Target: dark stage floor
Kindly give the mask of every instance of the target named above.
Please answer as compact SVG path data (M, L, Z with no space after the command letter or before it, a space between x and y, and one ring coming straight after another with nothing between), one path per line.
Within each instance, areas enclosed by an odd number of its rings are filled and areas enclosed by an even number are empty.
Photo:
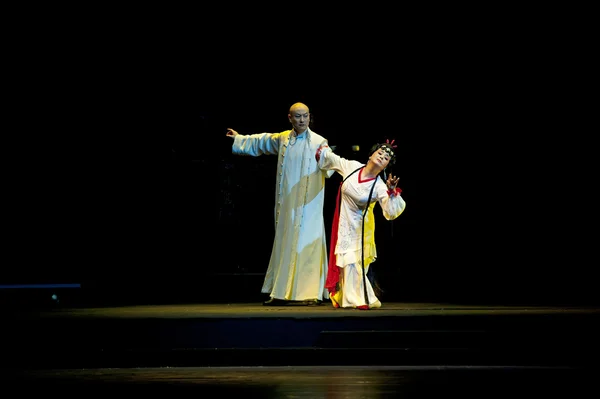
M483 306L430 303L386 303L383 308L366 311L350 309L334 309L328 304L310 307L302 306L268 307L255 303L226 303L222 304L195 304L28 308L5 309L1 338L6 360L12 359L11 366L29 368L116 367L306 366L363 365L386 365L571 366L592 366L600 352L598 346L600 308L595 307Z
M397 303L385 303L383 308L367 311L333 308L328 304L317 306L266 307L258 303L80 306L4 306L0 338L2 354L3 386L20 388L22 393L35 388L59 389L63 396L75 396L88 388L99 394L111 392L115 388L137 392L176 391L210 395L241 394L267 398L302 397L319 398L373 398L455 394L472 397L504 397L515 393L581 395L593 387L592 383L598 375L600 308L581 306L482 306L445 303Z

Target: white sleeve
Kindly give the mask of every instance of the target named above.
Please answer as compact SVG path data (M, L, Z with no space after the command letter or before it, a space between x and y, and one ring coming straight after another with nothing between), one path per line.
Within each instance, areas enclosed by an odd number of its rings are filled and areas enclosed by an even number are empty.
M361 162L348 160L339 156L332 151L330 147L326 146L322 146L317 152L318 165L320 169L329 171L333 170L341 174L345 178L347 175L363 165Z
M376 191L377 199L382 209L384 217L388 220L393 220L402 214L406 206L405 202L401 195L401 190L398 188L392 192L388 190L387 186L383 180L378 180L376 187Z
M232 153L238 155L259 156L265 154L277 154L279 151L280 138L283 136L279 133L258 133L260 134L244 135L239 134L234 137L234 141L232 147Z

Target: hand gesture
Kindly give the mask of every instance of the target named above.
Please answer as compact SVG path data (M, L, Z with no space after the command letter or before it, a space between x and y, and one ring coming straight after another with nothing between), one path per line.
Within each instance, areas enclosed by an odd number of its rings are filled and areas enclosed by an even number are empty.
M389 174L387 179L386 184L389 190L395 190L397 184L399 180L399 177L395 177L391 174Z
M226 136L229 137L234 137L238 135L239 133L236 131L230 128L227 128L227 131Z

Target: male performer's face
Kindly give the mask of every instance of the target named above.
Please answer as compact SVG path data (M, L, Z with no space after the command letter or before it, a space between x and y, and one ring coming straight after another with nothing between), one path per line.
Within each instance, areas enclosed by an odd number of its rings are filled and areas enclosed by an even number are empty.
M298 107L290 111L289 115L288 113L288 117L293 127L297 134L300 134L306 131L309 125L310 118L310 114L308 108L304 107Z

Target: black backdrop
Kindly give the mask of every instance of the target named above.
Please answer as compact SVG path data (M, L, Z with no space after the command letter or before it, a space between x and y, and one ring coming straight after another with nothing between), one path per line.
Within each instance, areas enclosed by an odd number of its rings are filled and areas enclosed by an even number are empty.
M242 100L229 105L217 101L212 107L173 106L162 109L133 108L131 115L110 118L95 125L81 116L80 125L62 134L57 120L46 136L22 140L8 158L9 175L6 194L7 261L1 278L4 285L28 283L82 283L82 289L102 301L144 302L260 300L260 288L272 245L275 157L248 158L231 156L231 139L225 137L226 126L245 133L288 129L287 110L293 100L286 95L280 100L256 98L252 105ZM399 160L393 171L399 175L408 210L393 223L377 218L378 261L375 266L387 301L459 301L471 303L592 303L598 300L592 288L587 250L589 243L574 230L564 216L547 219L555 197L547 197L528 176L528 169L513 150L510 160L498 155L501 146L477 152L464 131L445 127L445 120L421 126L409 117L406 127L400 117L387 129L388 119L374 121L373 114L391 115L387 104L360 107L353 103L331 104L301 96L297 100L307 101L315 115L314 130L327 136L343 156L361 158L373 142L393 137L399 144ZM327 183L325 215L328 224L332 215L339 177L333 176ZM362 151L352 152L352 145L358 145ZM163 112L158 119L152 112Z
M104 300L119 296L141 301L228 300L233 289L253 300L259 291L272 240L272 218L275 157L248 159L231 156L226 127L245 133L288 129L287 110L295 100L310 105L315 130L349 156L352 144L366 150L373 142L392 137L400 144L396 169L408 210L395 222L377 221L378 267L389 300L592 303L598 301L593 277L596 257L594 235L588 233L591 213L586 206L590 182L580 177L586 166L572 170L567 161L570 126L560 117L570 110L567 75L562 71L522 54L518 69L490 54L485 60L451 46L426 57L426 50L406 49L415 56L401 66L373 50L362 54L362 62L340 63L341 52L318 58L319 64L296 71L264 62L250 69L249 58L218 60L207 56L190 66L174 52L167 61L137 56L123 47L104 53L96 47L59 48L37 36L37 46L11 64L9 97L4 124L4 259L0 284L79 282ZM331 215L337 182L328 181L326 213ZM239 274L247 283L236 283L220 274ZM593 158L580 155L576 164ZM274 56L268 52L252 58Z

